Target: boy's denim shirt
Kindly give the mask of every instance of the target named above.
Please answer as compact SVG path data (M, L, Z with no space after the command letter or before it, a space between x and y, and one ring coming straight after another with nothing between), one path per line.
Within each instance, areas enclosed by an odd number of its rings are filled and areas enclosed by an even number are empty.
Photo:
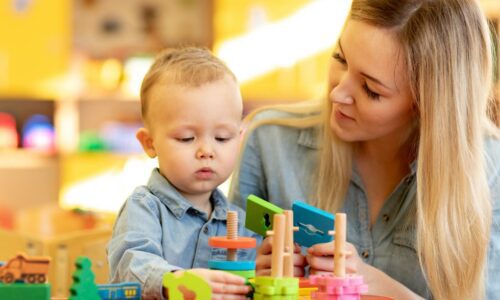
M431 298L417 255L415 241L416 166L415 162L410 166L411 172L398 185L388 198L374 223L370 229L368 200L362 182L355 168L348 189L343 208L348 217L347 240L354 245L363 261L379 269L423 297ZM229 196L238 206L245 207L247 195L254 194L288 210L294 201L306 201L311 198L312 190L311 175L316 174L318 149L318 128L301 129L277 125L264 125L251 132L245 145L237 182L233 180L233 185ZM500 299L500 141L488 137L485 141L487 176L493 202L493 218L487 264L487 299ZM275 111L267 111L257 116L257 119L294 118L293 114Z
M244 225L245 215L241 209L229 204L223 194L217 188L212 194L211 199L213 206L213 212L209 220L207 214L195 208L155 169L152 173L146 186L137 187L121 208L114 227L112 238L107 248L111 282L135 281L140 283L142 288L142 296L147 299L162 299L162 281L164 273L181 269L200 268L208 268L208 260L226 260L226 250L208 247L208 238L212 236L226 236L226 213L228 209L238 211L238 235L243 236L249 236L257 238L257 243L261 242L261 238L247 230ZM238 249L238 260L255 260L255 249Z

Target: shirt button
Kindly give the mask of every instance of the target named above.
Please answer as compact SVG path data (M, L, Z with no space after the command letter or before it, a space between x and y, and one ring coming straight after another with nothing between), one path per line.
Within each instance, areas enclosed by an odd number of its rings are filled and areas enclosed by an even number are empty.
M203 232L206 234L208 234L209 229L207 228L209 227L204 227Z
M362 252L362 257L366 259L367 258L369 257L369 252L365 250L365 251Z
M385 214L382 216L384 222L388 222L390 218L389 219L389 215Z

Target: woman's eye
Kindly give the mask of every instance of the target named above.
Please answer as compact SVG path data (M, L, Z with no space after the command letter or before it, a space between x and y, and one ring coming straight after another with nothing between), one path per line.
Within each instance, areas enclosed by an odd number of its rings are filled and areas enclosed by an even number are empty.
M186 143L190 142L194 140L194 137L187 137L183 138L176 138L177 141L181 142Z
M370 98L375 100L379 100L380 96L380 95L376 93L369 89L369 88L366 83L363 86L363 88L368 96Z
M347 63L345 59L341 56L339 52L334 52L332 56L332 57L340 63L345 65Z

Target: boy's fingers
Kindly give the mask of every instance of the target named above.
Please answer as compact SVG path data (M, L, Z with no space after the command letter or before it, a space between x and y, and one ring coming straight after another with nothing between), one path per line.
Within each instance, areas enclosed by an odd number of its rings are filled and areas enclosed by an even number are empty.
M232 285L237 285L244 286L245 282L245 280L243 277L232 274L224 271L212 270L211 277L210 275L210 280L214 282L214 283L218 283Z
M250 287L246 285L238 285L225 283L217 282L212 282L211 287L212 285L212 290L213 294L236 294L245 295L250 291Z

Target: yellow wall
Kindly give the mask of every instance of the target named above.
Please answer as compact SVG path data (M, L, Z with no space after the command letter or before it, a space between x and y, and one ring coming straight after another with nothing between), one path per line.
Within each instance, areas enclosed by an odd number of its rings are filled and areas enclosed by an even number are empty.
M314 55L297 61L295 65L288 67L279 67L251 80L241 82L243 97L247 100L253 101L257 100L272 101L294 101L322 97L326 89L326 82L327 72L331 51L334 45L329 49L320 51ZM315 1L313 0L278 0L274 1L258 0L214 0L214 49L216 53L224 42L243 36L248 32L248 25L250 21L252 9L264 10L268 23L279 22L296 13L306 5ZM243 59L258 61L260 57L247 57ZM269 45L259 45L259 47L274 47ZM309 34L315 34L312 30Z
M71 12L69 0L45 0L41 1L33 0L1 0L0 5L0 97L16 96L25 97L49 97L59 94L53 82L67 71L71 46ZM20 6L23 2L27 5L24 10L16 11L16 5Z

